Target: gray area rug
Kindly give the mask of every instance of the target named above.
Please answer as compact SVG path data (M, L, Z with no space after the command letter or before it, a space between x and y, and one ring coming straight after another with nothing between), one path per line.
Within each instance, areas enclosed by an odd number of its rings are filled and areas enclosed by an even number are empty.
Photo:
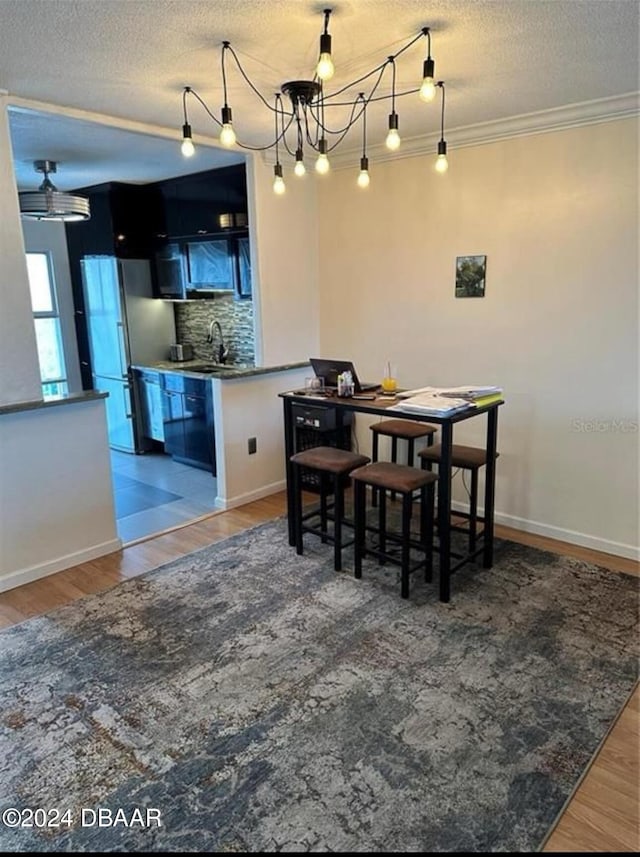
M303 558L288 546L283 520L260 526L97 595L0 633L0 813L0 846L6 851L485 851L533 851L540 845L630 691L637 673L637 579L500 540L493 570L474 568L455 575L451 604L437 601L437 586L413 579L411 601L400 600L396 568L366 562L362 581L332 571L332 549L309 536ZM46 810L29 816L26 808Z

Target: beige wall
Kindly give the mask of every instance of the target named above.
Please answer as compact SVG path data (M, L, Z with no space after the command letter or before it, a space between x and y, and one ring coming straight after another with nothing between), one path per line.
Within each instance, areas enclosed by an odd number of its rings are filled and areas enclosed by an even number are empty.
M0 592L117 550L122 546L116 530L109 457L104 398L0 415Z
M42 394L39 365L33 321L16 186L15 182L7 113L7 96L0 94L0 295L2 306L0 319L0 405L42 399Z
M319 348L318 281L316 182L314 176L309 175L295 181L289 169L286 194L277 197L273 192L273 167L264 163L259 155L247 160L247 178L250 214L253 290L256 324L256 363L265 366L308 360Z
M500 411L497 514L504 523L631 556L638 541L638 124L632 119L450 151L450 170L444 177L433 173L431 155L372 165L370 190L359 193L351 170L335 171L319 192L321 345L324 356L353 358L362 376L379 379L386 358L397 363L400 383L406 387L468 383L503 384L507 403ZM482 299L454 298L456 255L487 254L486 296ZM483 433L470 422L455 434L458 441L478 442Z

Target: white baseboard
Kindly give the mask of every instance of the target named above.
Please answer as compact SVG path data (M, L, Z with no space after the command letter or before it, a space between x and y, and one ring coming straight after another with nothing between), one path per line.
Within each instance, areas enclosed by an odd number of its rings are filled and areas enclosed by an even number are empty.
M119 550L122 548L122 541L118 538L91 547L87 549L68 554L35 566L10 572L0 578L0 593L64 570Z
M557 527L502 513L495 511L494 516L495 523L510 527L514 529L557 540L609 554L634 560L640 560L640 547L633 546L570 530ZM469 505L456 501L452 501L452 509L459 511L468 511ZM482 515L484 510L479 507L478 512Z
M225 510L231 509L282 491L286 488L286 483L284 479L280 481L263 486L258 489L228 499L218 496L215 501L218 508Z

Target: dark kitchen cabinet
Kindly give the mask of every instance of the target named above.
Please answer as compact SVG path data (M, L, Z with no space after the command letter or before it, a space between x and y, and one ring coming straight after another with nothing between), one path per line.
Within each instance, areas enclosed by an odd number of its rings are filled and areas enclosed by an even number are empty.
M250 298L252 294L251 281L251 265L249 251L249 240L247 236L235 237L214 237L198 240L168 241L156 251L154 261L154 273L155 293L158 297L178 300L211 298L221 292L231 292L238 298Z
M161 373L162 381L162 402L165 451L178 461L210 471L215 476L216 472L213 412L213 399L211 385L206 379L198 379L175 373Z
M161 182L156 185L160 194L163 213L163 226L158 232L159 237L165 236L169 238L213 235L247 226L247 197L245 164L239 164L227 167L179 177Z
M66 225L67 242L70 254L79 258L85 255L114 255L120 258L150 259L159 233L163 223L162 198L155 185L132 185L117 182L113 182L77 190L89 197L91 214L90 220Z
M228 290L234 291L235 286L235 268L232 243L226 238L217 238L211 240L186 242L184 246L184 254L186 263L187 291Z
M250 245L248 236L242 236L234 239L235 243L235 259L237 267L237 294L239 298L251 298L252 294L252 277L251 264Z
M187 279L186 274L186 266L182 246L179 242L169 241L155 251L153 268L155 293L159 298L182 300L186 298Z

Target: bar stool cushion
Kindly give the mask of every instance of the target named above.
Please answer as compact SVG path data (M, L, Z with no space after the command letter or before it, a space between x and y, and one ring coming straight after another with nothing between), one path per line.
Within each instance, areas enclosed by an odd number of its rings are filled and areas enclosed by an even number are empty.
M381 435L396 437L403 439L418 438L434 434L438 430L437 426L425 423L416 422L402 419L395 420L384 420L378 423L375 423L370 426L371 431Z
M486 451L481 448L470 447L462 445L453 444L451 450L451 460L452 466L471 470L476 469L486 464ZM418 452L419 457L427 461L438 463L441 457L441 444L434 444L433 446L423 449Z
M366 456L334 447L317 446L304 450L293 455L290 460L298 465L335 474L344 474L367 463L371 460Z
M375 487L403 493L410 493L423 486L436 481L438 476L428 471L390 462L376 462L358 468L350 473L353 479Z

